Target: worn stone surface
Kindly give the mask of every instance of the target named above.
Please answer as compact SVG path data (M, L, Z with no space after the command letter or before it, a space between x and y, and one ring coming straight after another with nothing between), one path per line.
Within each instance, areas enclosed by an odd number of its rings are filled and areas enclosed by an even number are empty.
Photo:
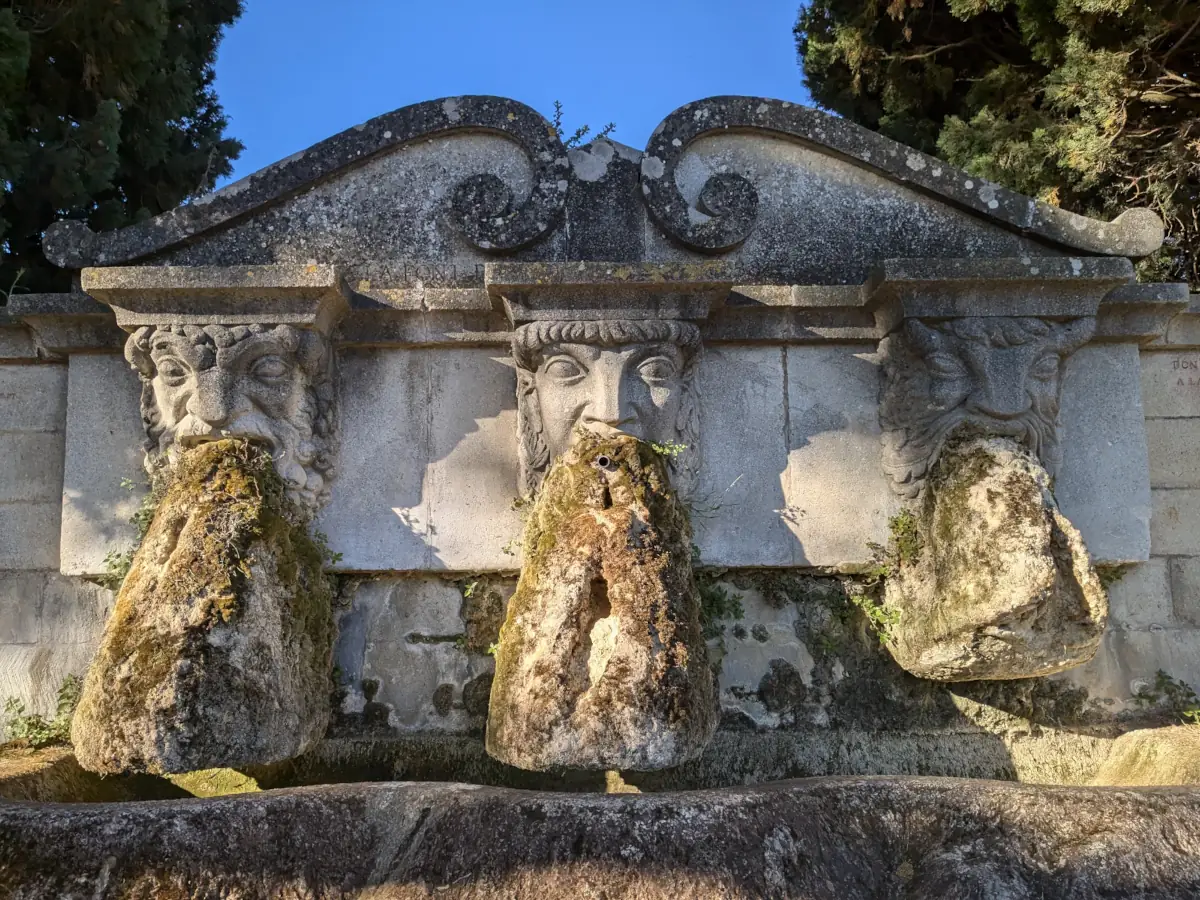
M1200 418L1194 419L1152 419L1145 422L1146 436L1149 453L1149 473L1151 486L1157 488L1200 488Z
M418 898L434 894L451 898L629 897L692 900L715 897L945 898L1070 897L1080 900L1186 899L1200 890L1200 797L1195 790L1052 788L940 779L822 779L690 794L555 795L458 785L396 784L345 785L200 800L118 805L0 806L0 889L13 896L94 897L98 889L113 895L277 897Z
M1200 783L1200 725L1182 725L1170 727L1136 730L1123 735L1114 742L1109 756L1091 782L1095 785L1144 786L1157 785L1187 785Z
M412 104L345 131L200 200L112 234L97 235L79 222L62 222L49 231L43 245L48 258L61 266L110 265L150 255L211 229L218 229L254 210L328 179L330 175L418 141L463 131L497 131L522 149L535 173L530 196L514 205L511 187L493 173L473 174L453 187L453 214L458 226L473 244L484 249L510 250L535 240L557 223L566 200L568 161L565 150L547 120L523 104L497 97L465 96Z
M1113 628L1136 629L1168 626L1174 619L1169 559L1157 557L1132 566L1107 588L1110 610L1110 623Z
M520 768L655 769L674 766L701 753L716 727L716 698L699 620L699 598L691 567L690 530L684 513L667 480L665 464L650 446L629 436L607 437L586 433L549 469L524 534L525 564L500 635L487 729L488 753Z
M120 590L97 655L89 670L71 731L80 764L91 771L160 773L274 762L299 754L324 734L329 715L331 632L330 588L321 572L321 552L305 533L303 515L285 499L283 482L270 465L270 457L250 444L220 440L185 451L171 471L152 523Z
M1200 556L1200 489L1154 489L1152 493L1151 540L1152 553L1158 555Z
M61 572L68 575L93 575L105 572L105 557L112 552L126 552L136 541L136 530L130 521L146 491L143 445L146 440L139 403L139 380L119 354L74 354L68 366L66 417L66 443L61 510Z
M1171 560L1171 574L1172 596L1175 615L1183 622L1200 627L1200 557L1183 557Z
M835 347L790 347L786 348L788 466L782 477L785 501L779 514L798 543L792 554L796 565L859 565L869 562L869 543L886 543L886 522L900 505L878 464L880 432L878 407L879 359L873 346L850 345Z
M1144 350L1141 354L1141 380L1143 401L1146 417L1200 417L1200 350L1174 350Z
M266 322L309 327L327 334L348 309L347 290L336 267L310 264L283 266L147 266L87 268L81 274L81 287L92 297L109 305L114 311L117 324L130 331L143 326L224 325L252 325Z
M901 536L900 557L886 581L885 605L900 613L889 648L902 667L918 676L944 680L1024 678L1056 672L1087 661L1094 654L1107 620L1107 600L1078 531L1059 511L1050 491L1050 478L1032 455L1009 439L979 438L950 445L930 474L931 481L915 521L920 550L902 549L913 536Z
M1143 412L1138 385L1138 356L1136 346L1126 343L1092 344L1080 348L1065 361L1063 368L1058 434L1063 457L1055 476L1054 493L1062 511L1079 530L1095 562L1107 565L1145 561L1150 553L1150 489Z
M1162 221L1150 210L1131 210L1112 223L1095 222L971 176L935 158L895 143L852 122L802 105L756 97L714 97L685 105L672 113L653 132L642 160L642 187L648 209L658 225L674 239L695 250L708 253L726 251L741 245L765 224L759 220L761 206L766 206L762 179L738 165L711 170L693 197L678 184L694 141L721 132L757 132L759 144L768 144L759 135L798 138L905 184L934 193L985 218L1058 243L1095 253L1139 257L1160 247L1164 233Z

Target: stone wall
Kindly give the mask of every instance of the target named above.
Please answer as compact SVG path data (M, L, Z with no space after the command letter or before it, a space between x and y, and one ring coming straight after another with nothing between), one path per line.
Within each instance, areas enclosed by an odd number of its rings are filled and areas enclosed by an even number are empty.
M1162 338L1141 350L1141 392L1145 416L1152 504L1150 560L1130 568L1109 590L1112 624L1094 661L1070 673L1071 680L1087 686L1094 695L1111 700L1116 709L1138 709L1135 693L1155 690L1158 671L1200 690L1200 392L1200 296L1193 295L1191 308L1173 319Z

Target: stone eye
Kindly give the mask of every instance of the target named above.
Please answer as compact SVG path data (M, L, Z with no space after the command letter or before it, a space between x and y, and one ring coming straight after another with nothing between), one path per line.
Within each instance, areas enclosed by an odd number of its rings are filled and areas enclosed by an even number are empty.
M548 363L545 369L546 375L552 378L560 380L567 380L579 377L584 374L580 365L573 360L561 357L552 360Z
M947 378L960 378L966 376L966 371L960 362L953 357L943 353L939 353L929 358L927 364L930 371L936 375Z
M155 362L158 374L169 386L178 386L184 383L187 379L190 371L184 363L172 357L166 357Z
M1053 354L1042 356L1031 368L1031 375L1038 380L1047 381L1051 380L1057 376L1058 372L1058 357Z
M272 380L284 377L289 371L287 364L278 356L271 355L262 357L255 361L251 368L251 373L254 377L267 380Z
M673 377L676 373L676 369L673 363L665 357L655 357L645 361L640 365L638 370L643 379L650 381L662 381Z

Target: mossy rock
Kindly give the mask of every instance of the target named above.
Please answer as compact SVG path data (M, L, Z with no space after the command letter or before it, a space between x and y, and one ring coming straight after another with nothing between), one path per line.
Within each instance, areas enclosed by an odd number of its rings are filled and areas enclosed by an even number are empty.
M487 725L487 751L498 760L532 771L558 766L595 770L646 770L671 767L701 754L717 724L716 697L700 621L700 600L691 566L691 535L686 515L669 484L664 463L652 447L629 436L602 437L587 433L550 468L524 533L525 563L500 636Z
M242 441L225 440L183 451L170 473L162 499L120 591L86 680L71 733L80 764L91 771L172 773L270 763L296 756L322 737L328 723L332 640L331 586L322 572L322 550L309 538L303 513L291 502L266 450Z
M1010 439L977 437L952 442L942 454L930 476L917 517L910 557L894 561L886 583L885 608L899 616L889 627L888 649L904 669L919 677L949 681L1027 678L1051 674L1086 662L1095 654L1107 620L1107 599L1078 530L1060 511L1050 490L1050 477L1034 455Z

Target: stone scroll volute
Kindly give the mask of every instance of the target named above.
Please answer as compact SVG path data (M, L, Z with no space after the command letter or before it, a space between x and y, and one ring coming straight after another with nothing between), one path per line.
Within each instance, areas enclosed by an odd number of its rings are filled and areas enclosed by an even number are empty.
M1107 600L1079 531L1057 507L1052 482L1061 461L1059 411L1065 363L1095 333L1099 303L1106 294L1129 279L1125 261L1028 259L961 261L898 260L882 265L869 288L885 337L881 344L884 382L881 391L882 464L894 491L911 503L896 521L884 601L896 618L887 646L899 664L917 676L945 681L1025 678L1049 674L1086 662L1095 652L1107 620Z

